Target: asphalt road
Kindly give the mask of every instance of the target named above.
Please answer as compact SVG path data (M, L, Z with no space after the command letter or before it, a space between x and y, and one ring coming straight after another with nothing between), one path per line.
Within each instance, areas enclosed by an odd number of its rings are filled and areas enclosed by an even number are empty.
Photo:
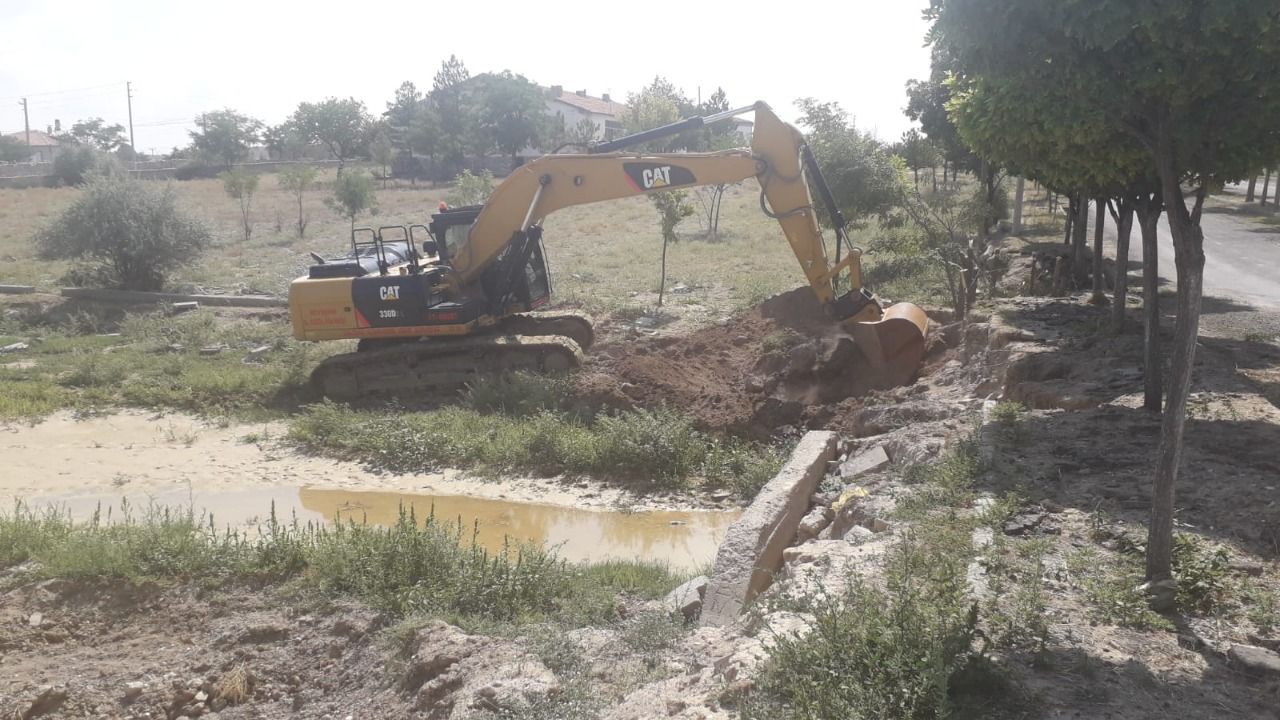
M1233 214L1230 207L1239 200L1233 198L1206 208L1202 218L1205 241L1204 293L1206 297L1229 299L1257 310L1280 311L1280 226L1267 225L1250 218ZM1159 229L1160 236L1159 253L1160 276L1173 288L1175 274L1174 251L1167 219L1162 217ZM1131 239L1130 263L1142 263L1142 251L1140 231L1136 226ZM1106 232L1113 249L1115 234L1114 223L1108 218Z

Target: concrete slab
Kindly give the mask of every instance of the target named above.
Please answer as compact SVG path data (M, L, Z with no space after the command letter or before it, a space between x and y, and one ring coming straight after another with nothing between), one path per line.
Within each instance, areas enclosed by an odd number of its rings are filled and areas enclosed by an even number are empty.
M883 446L877 446L847 460L841 464L839 471L841 477L848 479L863 474L877 471L889 465L891 460Z
M32 286L18 285L0 285L0 294L32 294L36 292L36 288Z
M700 623L705 626L722 626L735 621L742 609L770 584L782 566L783 552L795 539L800 522L809 511L809 500L827 471L828 463L835 458L837 439L835 432L813 431L804 436L781 471L763 488L751 505L728 530L717 555L704 600Z

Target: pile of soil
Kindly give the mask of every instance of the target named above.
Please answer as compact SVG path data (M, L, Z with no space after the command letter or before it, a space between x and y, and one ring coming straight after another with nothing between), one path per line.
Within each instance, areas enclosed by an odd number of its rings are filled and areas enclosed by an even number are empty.
M823 308L809 289L803 287L769 299L742 314L685 336L633 336L597 344L576 380L579 395L590 402L620 409L672 407L691 417L703 430L766 438L794 429L820 425L839 427L846 424L840 416L858 411L856 399L893 386L867 366L852 337L824 315ZM946 351L942 346L932 348L930 356Z

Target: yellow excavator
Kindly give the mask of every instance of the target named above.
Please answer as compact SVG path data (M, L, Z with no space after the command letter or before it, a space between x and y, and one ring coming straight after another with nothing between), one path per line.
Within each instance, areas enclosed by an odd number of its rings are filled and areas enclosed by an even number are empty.
M429 224L355 229L349 255L329 260L313 253L314 266L290 285L289 302L294 337L307 341L358 339L357 351L328 358L317 367L311 379L328 398L343 399L459 389L480 375L517 371L565 371L580 365L595 336L590 318L576 313L538 311L550 302L551 286L542 243L542 222L550 213L572 206L682 188L732 183L755 177L760 186L760 210L778 222L824 312L853 337L866 362L860 371L876 374L881 386L901 385L915 375L923 356L928 320L922 309L905 302L886 308L862 286L860 250L849 244L843 217L801 132L781 119L763 102L709 116L697 117L592 146L583 154L550 154L525 163L503 181L482 206L441 208ZM630 153L626 149L754 111L755 122L751 148L709 153ZM835 237L834 254L828 253L810 189L822 200Z

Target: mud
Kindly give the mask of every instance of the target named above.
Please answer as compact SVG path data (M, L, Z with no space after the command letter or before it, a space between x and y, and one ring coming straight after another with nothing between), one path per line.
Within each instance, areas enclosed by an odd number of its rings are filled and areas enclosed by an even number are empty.
M617 408L668 406L687 414L703 429L749 436L763 439L804 429L842 428L860 404L844 402L893 385L868 367L852 338L828 318L809 288L800 288L771 298L744 313L688 335L642 335L636 330L629 336L598 343L576 380L579 394L595 403ZM947 349L935 342L925 362L935 362Z

